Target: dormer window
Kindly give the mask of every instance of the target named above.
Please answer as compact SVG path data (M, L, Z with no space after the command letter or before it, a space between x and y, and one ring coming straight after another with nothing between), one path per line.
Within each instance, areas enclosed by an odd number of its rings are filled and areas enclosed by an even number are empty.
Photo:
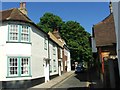
M15 42L30 42L30 27L27 25L21 25L13 24L9 24L8 27L8 41Z

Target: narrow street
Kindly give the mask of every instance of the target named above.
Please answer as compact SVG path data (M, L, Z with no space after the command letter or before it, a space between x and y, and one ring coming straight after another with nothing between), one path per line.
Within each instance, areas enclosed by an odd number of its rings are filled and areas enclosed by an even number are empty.
M65 80L56 85L57 86L52 87L52 89L50 90L57 90L63 88L65 90L70 90L79 89L83 89L98 88L103 88L100 86L100 82L99 84L97 80L99 80L97 76L96 78L96 72L91 70L92 71L87 71L82 73L76 74L74 73L72 76Z
M66 88L67 90L71 89L80 88L87 87L88 83L87 80L87 76L85 74L87 73L81 73L79 74L74 74L69 78L68 79L63 81L54 87L52 88ZM57 89L52 89L55 90Z
M59 83L58 85L54 86L52 90L57 90L59 88L64 88L66 90L71 90L79 88L88 88L89 85L87 72L83 72L85 73L74 74L69 78Z

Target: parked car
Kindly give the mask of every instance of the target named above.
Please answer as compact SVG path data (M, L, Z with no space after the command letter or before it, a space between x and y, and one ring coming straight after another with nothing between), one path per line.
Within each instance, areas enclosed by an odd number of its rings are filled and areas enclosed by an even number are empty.
M75 73L79 73L84 72L84 68L83 65L80 64L79 63L75 69Z

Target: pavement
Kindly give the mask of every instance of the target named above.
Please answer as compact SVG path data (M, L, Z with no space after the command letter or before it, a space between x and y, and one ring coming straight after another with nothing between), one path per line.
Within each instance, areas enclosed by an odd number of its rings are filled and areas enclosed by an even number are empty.
M45 83L40 84L32 87L27 90L31 90L35 88L44 88L45 89L54 87L54 86L63 81L66 80L66 79L71 77L74 73L74 71L69 71L71 72L67 72L63 74L62 75L55 78Z
M63 74L62 75L52 79L49 81L45 83L40 84L32 87L26 90L34 90L36 88L44 88L46 90L50 88L55 88L53 87L60 83L69 78L74 74L74 71L69 71L71 72L67 72ZM103 88L103 86L101 80L99 79L94 71L89 71L87 75L88 75L88 81L86 87L93 88Z

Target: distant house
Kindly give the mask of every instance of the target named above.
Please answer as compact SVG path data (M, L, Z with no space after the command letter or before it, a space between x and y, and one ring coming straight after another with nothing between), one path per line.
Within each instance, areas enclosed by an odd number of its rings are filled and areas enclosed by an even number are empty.
M50 54L50 60L51 58L50 63L50 75L52 75L57 71L53 68L59 68L57 69L59 73L60 76L62 72L61 70L63 70L60 68L64 68L62 66L62 62L63 56L62 55L63 43L56 38L51 32L48 32L49 37L51 40L49 43L50 44L51 44L50 46L49 44ZM53 65L57 65L55 63L55 57L54 56L58 57L56 58L58 65L57 63L58 66L57 67ZM57 44L56 50L55 48L55 44ZM53 41L57 43L52 43L51 41ZM52 44L53 44L54 45L52 45Z
M70 57L71 59L70 55L70 51L67 45L63 39L61 37L59 31L59 29L54 29L54 31L52 32L55 37L61 42L62 42L63 47L62 52L62 61L61 66L62 68L61 69L62 73L64 73L68 71L71 71L71 62Z
M45 82L49 81L50 77L50 76L57 75L61 75L62 61L63 56L63 52L62 52L64 44L59 42L59 40L55 39L52 38L51 35L46 33L29 19L27 15L27 11L25 7L25 3L21 2L23 3L20 3L20 8L13 8L8 10L0 11L0 15L1 13L2 17L0 17L0 22L3 24L0 24L0 34L1 32L0 39L0 59L1 57L0 64L0 80L2 83L3 88L26 88L32 86L30 85L35 85L45 81ZM68 49L68 64L70 61L70 54ZM68 66L69 70L67 71L70 71L70 66ZM55 37L54 34L53 37Z
M114 64L116 61L117 56L116 49L116 36L114 22L113 13L111 12L106 18L97 24L93 26L92 35L93 35L92 38L92 49L95 60L96 58L97 65L100 61L101 65L102 66L98 66L102 69L100 69L101 74L100 76L106 88L107 87L113 87L111 86L115 87L114 86L113 84L115 83L113 75L114 77L115 73L114 75L115 70L113 69L117 66L114 66ZM112 85L110 84L113 83Z

